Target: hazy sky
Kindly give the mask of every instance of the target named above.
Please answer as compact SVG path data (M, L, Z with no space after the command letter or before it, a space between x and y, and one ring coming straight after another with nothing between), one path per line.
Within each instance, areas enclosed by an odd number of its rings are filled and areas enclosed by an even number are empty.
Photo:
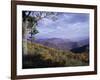
M72 39L70 40L76 39L74 40L82 38L85 39L83 38L88 38L89 36L89 14L83 13L61 13L61 14L57 16L57 20L53 21L52 19L48 18L44 18L39 21L38 24L37 30L40 32L34 36L37 38L57 38Z

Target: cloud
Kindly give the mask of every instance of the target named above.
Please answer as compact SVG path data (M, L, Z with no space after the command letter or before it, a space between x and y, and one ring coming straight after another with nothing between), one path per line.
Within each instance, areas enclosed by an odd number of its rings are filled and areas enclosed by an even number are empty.
M38 38L50 38L55 37L59 38L74 39L78 37L88 37L89 35L89 14L71 13L63 13L59 15L58 14L58 19L55 21L51 20L53 19L45 18L43 19L38 22L38 27L36 28L40 31L39 32L36 36Z

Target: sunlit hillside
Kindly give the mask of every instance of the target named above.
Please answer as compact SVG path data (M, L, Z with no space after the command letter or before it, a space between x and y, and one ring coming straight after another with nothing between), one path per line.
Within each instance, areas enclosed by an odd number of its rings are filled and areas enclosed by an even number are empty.
M43 44L31 43L32 42L27 42L27 51L28 55L24 55L24 52L23 55L23 68L39 68L54 67L61 67L76 66L84 66L89 65L89 60L88 56L89 57L87 52L84 52L80 54L81 53L74 54L76 53L73 53L70 51L57 50L57 49L47 47L42 45ZM24 45L24 42L23 43Z

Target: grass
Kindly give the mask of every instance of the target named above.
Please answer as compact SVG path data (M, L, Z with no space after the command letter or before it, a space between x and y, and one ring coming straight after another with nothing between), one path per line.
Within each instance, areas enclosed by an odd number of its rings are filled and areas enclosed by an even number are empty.
M47 47L40 44L27 42L27 52L28 54L26 55L25 56L23 51L23 68L40 68L55 67L61 67L76 66L85 66L89 65L89 57L87 52L81 53L82 54L78 53L77 54L70 52L72 51L67 51L59 50L52 48ZM25 48L22 49L25 50Z

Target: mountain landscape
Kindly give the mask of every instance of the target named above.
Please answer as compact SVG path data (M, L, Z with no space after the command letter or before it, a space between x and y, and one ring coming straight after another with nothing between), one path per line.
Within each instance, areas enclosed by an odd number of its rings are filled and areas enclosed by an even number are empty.
M22 59L22 67L23 69L30 68L38 68L57 67L69 67L74 66L72 67L79 66L88 66L89 64L89 35L90 31L89 22L89 14L85 13L64 12L60 12L40 11L22 11L23 25L22 26L22 54L23 52Z
M78 49L83 48L89 47L89 39L87 39L76 41L72 41L68 39L54 38L50 38L48 39L37 39L33 42L40 44L41 44L48 47L62 50L66 51L69 50L73 51L73 49L77 49L80 48Z
M23 52L23 69L30 68L39 68L54 67L62 67L66 66L64 67L71 66L85 66L89 65L89 43L85 41L87 41L89 40L84 41L82 40L83 41L74 42L70 40L66 39L52 38L50 39L39 39L32 41L34 42L27 41L27 53L29 54L25 55L24 54ZM23 40L23 43L25 46L24 42ZM25 50L24 48L23 50Z

